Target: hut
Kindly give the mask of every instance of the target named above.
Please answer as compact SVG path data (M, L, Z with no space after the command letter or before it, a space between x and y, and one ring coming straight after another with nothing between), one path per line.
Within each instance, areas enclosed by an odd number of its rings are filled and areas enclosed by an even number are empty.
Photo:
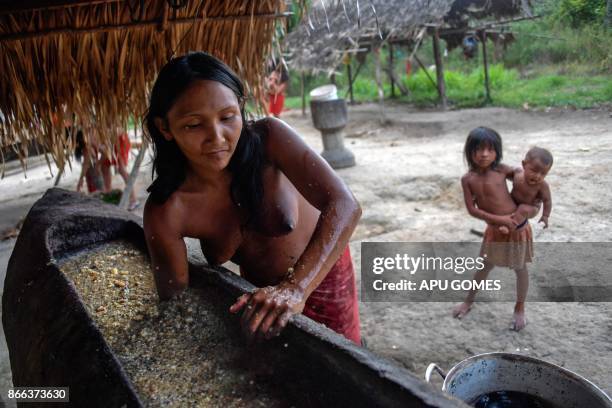
M148 93L159 70L171 57L195 50L207 51L227 62L246 82L249 90L255 98L259 97L259 84L274 35L276 20L285 16L285 2L280 0L255 1L153 0L23 0L0 2L0 147L11 147L22 160L28 155L28 146L37 146L47 154L63 169L73 151L74 137L66 132L74 120L81 127L95 130L101 142L110 145L116 140L116 126L126 126L129 120L139 121L146 109Z
M288 64L293 70L312 74L323 73L333 75L350 54L363 55L373 50L376 54L383 45L389 46L389 64L384 68L377 55L375 59L379 94L382 99L382 84L381 71L387 71L393 88L398 85L403 94L407 92L392 69L394 52L393 46L404 46L409 48L414 56L426 35L432 35L437 71L437 80L431 79L438 89L442 105L446 107L446 101L439 38L445 39L450 48L459 45L466 34L477 31L480 36L484 30L508 23L504 18L520 19L532 17L529 0L431 0L393 1L373 0L369 1L343 0L331 3L320 0L303 19L299 27L286 37L284 45L288 52ZM352 75L350 63L346 65L349 78L349 90L356 74ZM482 22L487 18L492 18L492 22Z

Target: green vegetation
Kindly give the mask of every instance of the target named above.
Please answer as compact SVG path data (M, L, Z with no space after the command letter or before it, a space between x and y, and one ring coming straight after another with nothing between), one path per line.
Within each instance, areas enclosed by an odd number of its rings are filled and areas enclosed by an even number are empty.
M520 108L527 104L531 107L566 106L585 108L612 101L612 81L608 75L596 75L577 77L570 75L544 74L522 79L517 69L506 69L501 63L490 67L489 72L493 105ZM472 107L485 105L484 75L482 69L476 69L468 73L446 70L445 77L448 99L455 107ZM409 96L401 96L399 100L422 106L436 105L438 98L437 90L423 71L419 70L416 74L409 77L403 76L403 81L411 92ZM361 102L377 100L377 90L375 80L366 78L358 78L354 84L355 99ZM301 97L288 97L286 105L291 108L301 108ZM385 97L391 97L390 85L384 83ZM347 87L340 87L340 95L344 96ZM430 75L435 78L435 71L431 70ZM396 95L400 95L397 88Z
M519 108L527 104L531 107L568 106L583 108L612 103L612 28L605 25L606 11L606 0L542 0L535 11L544 18L516 23L511 27L515 40L505 50L489 41L487 45L492 105ZM446 90L449 101L456 107L482 106L485 102L484 73L482 59L482 45L479 44L478 55L472 59L465 59L460 48L452 50L444 57ZM395 93L397 100L423 106L435 105L438 99L437 90L423 70L414 62L411 75L405 75L405 63L410 51L396 47L394 68L410 91L410 95L402 96L396 86ZM375 79L374 62L370 53L353 86L356 101L376 101L378 97ZM293 74L291 80L286 106L294 108L301 107L299 74ZM435 79L431 41L425 41L417 53L418 57L429 69L430 76ZM348 98L348 85L344 67L339 67L343 72L336 75L335 80L340 96ZM309 90L331 81L324 75L306 76L305 89ZM387 76L383 74L385 98L391 97L391 88ZM381 54L381 61L387 65L387 48ZM358 64L353 60L352 67L354 73Z

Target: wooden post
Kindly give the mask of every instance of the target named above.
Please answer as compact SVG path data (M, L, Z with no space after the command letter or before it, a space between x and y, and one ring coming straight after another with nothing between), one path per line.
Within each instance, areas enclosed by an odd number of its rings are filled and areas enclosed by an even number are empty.
M120 199L119 206L122 209L128 209L129 199L132 191L136 180L138 176L141 164L148 147L148 144L145 138L143 136L141 147L136 158L131 171L127 182Z
M390 42L389 45L389 54L388 58L389 62L389 77L391 84L391 97L394 98L396 97L395 92L395 80L392 74L394 69L394 51L393 46Z
M59 170L57 175L54 181L54 187L57 187L65 170L66 163L64 159L62 166ZM75 121L74 114L72 114L72 123L70 127L69 133L69 137L73 142L74 140L74 131L75 127L74 123Z
M446 109L448 105L445 89L444 73L443 64L441 57L439 41L439 32L438 27L434 28L433 43L433 48L436 67L437 81L437 85L441 106L442 104L443 109Z
M64 166L58 170L58 173L54 181L53 187L57 187L60 181L62 175L63 175L65 164L64 165Z
M359 74L360 71L364 63L365 62L360 62L359 65L358 65L354 75L352 75L352 77L349 83L349 90L352 90L352 87L355 80ZM349 92L348 90L346 94L345 92L345 98L348 93ZM352 74L352 70L351 68L351 72Z
M437 88L437 84L436 83L433 79L429 73L427 69L422 62L417 56L418 55L414 54L414 57L418 64L419 65L435 88Z
M375 65L375 77L377 85L380 113L380 121L383 125L386 121L384 110L384 91L382 81L381 69L380 52L380 48L374 49Z
M486 46L486 30L483 29L481 33L481 38L483 54L484 73L485 83L485 91L486 93L485 102L489 104L492 100L490 94L489 74L488 67L487 55Z
M303 71L301 74L301 98L302 106L301 104L302 112L302 116L306 116L306 104L305 85L305 74Z
M347 63L347 72L349 92L350 100L349 98L350 104L354 104L353 84L352 71L352 67L350 62L348 65Z

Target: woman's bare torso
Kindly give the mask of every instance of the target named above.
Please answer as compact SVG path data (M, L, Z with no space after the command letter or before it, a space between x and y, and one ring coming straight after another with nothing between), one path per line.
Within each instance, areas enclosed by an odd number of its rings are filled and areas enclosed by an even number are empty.
M243 276L257 286L275 285L286 275L288 268L293 266L304 251L315 229L320 212L306 201L282 172L269 163L263 170L264 195L262 204L263 214L243 229L240 224L246 221L243 212L232 202L228 185L226 191L198 193L185 193L180 190L175 193L181 202L182 214L186 221L183 235L200 240L202 250L209 263L218 265L230 260L239 265Z

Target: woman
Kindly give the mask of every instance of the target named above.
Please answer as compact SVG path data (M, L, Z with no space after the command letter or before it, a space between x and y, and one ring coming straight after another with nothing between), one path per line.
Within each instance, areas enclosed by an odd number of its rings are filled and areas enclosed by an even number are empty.
M76 137L76 145L75 154L77 161L82 161L81 173L76 187L77 193L82 190L84 180L86 181L87 189L90 194L103 189L103 181L98 162L98 149L94 140L86 141L82 130L78 130Z
M245 97L242 82L224 63L206 53L198 52L173 59L161 70L152 91L146 125L155 145L154 169L157 177L149 188L150 195L144 209L144 227L160 299L169 299L188 286L188 267L184 237L198 238L209 264L221 264L230 260L240 265L242 276L261 289L240 297L230 309L234 314L242 311L241 324L250 341L277 336L292 315L302 312L360 344L358 311L353 269L347 244L361 213L359 205L349 190L329 166L286 124L274 118L246 123L244 109Z

